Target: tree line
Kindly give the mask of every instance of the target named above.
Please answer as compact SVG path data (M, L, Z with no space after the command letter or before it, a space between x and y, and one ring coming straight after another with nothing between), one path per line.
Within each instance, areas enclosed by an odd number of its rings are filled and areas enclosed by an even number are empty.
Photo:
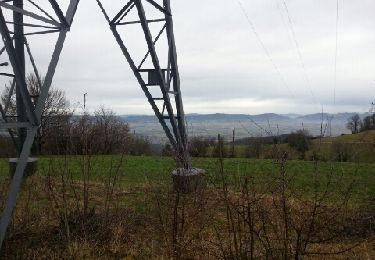
M129 125L120 118L113 110L102 107L96 110L93 115L85 112L81 115L77 115L72 111L64 91L57 88L52 87L49 92L45 106L42 114L40 127L38 130L32 149L32 154L37 155L60 154L80 154L88 152L92 154L117 154L121 153L135 155L147 155L151 153L150 144L148 138L130 133ZM15 122L17 118L16 99L16 90L9 96L12 83L9 82L1 94L0 101L3 108L7 100L10 100L7 112L7 122ZM16 129L10 129L10 135L0 134L0 156L15 156L16 149L10 136L17 137ZM44 79L36 76L34 73L27 76L27 86L35 105L38 99Z
M365 131L371 130L375 130L375 113L372 114L367 116L365 116L362 120L361 117L360 118L359 114L355 114L349 118L347 123L346 126L352 133L353 134Z

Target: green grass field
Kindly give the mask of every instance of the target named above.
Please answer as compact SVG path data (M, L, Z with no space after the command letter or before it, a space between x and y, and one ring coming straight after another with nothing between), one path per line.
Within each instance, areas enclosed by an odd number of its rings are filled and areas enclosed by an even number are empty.
M313 183L314 173L320 181L327 180L328 176L332 175L333 179L339 185L345 186L353 184L353 189L354 197L361 199L375 193L375 165L370 163L336 162L321 162L317 163L306 161L291 160L286 162L286 169L288 176L292 179L296 189L308 193ZM166 157L136 156L92 156L90 159L90 180L100 182L107 179L108 176L118 170L121 174L121 185L125 187L135 187L144 185L147 181L156 182L171 182L170 174L177 165L173 159ZM224 170L224 174L228 183L234 188L239 188L244 177L249 176L253 177L259 182L266 182L271 180L280 176L279 166L274 160L256 159L225 158L223 161ZM52 157L43 157L39 158L39 174L43 176L49 175L58 177L63 174L77 180L82 179L83 165L83 156L77 156L59 157L56 156ZM205 169L208 181L218 185L220 178L219 174L219 159L213 158L193 158L192 163L193 167ZM0 160L0 171L3 178L7 176L9 171L6 159Z

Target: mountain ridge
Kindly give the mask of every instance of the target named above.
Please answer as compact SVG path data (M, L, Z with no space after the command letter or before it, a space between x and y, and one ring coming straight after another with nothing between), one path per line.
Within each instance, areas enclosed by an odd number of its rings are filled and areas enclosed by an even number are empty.
M201 136L214 137L220 134L226 138L231 138L233 133L233 129L235 129L236 138L242 138L252 136L266 136L271 134L276 135L286 134L302 129L309 131L314 136L319 135L323 130L327 135L328 131L333 136L350 133L346 126L348 119L356 112L344 112L333 114L323 113L323 122L321 113L309 114L304 115L300 114L288 114L266 113L254 115L246 114L229 114L223 113L201 114L194 113L190 114L186 114L187 128L189 136ZM155 115L122 115L121 118L129 124L131 131L138 134L152 137L159 140L165 140L165 135ZM369 113L359 113L362 118Z
M299 114L288 113L290 114L265 113L259 114L250 115L252 114L235 114L223 113L201 114L196 113L186 114L185 116L187 120L201 121L208 120L226 121L247 120L261 121L294 120L298 120L321 121L321 120L325 121L330 119L342 121L348 119L355 114L359 114L361 117L365 117L369 113L346 112L339 113L331 114L327 113ZM136 121L140 120L145 121L157 121L157 118L153 115L120 115L121 118L126 119L130 121Z

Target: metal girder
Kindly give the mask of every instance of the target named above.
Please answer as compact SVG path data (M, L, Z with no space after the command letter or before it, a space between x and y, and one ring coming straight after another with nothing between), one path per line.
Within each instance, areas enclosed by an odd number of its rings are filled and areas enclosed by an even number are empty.
M24 37L24 42L27 52L29 56L30 61L32 65L34 73L37 79L39 86L41 86L42 85L40 75L38 70L33 56L31 51L30 46L27 41L26 37Z
M183 151L182 153L184 156L188 156L188 139L186 129L186 123L184 110L180 87L180 79L178 66L177 59L177 53L174 35L173 30L173 20L171 15L165 15L166 23L166 28L168 40L169 48L169 57L168 62L170 62L171 70L168 70L168 72L171 71L173 75L173 86L175 98L177 113L179 115L178 122L179 128L181 135L181 143ZM171 13L170 0L163 0L165 7L169 13ZM184 160L188 161L188 158L184 159Z
M57 23L59 22L57 21L47 12L32 0L26 0L30 3L45 15L49 18Z
M115 24L117 25L123 25L138 24L142 22L140 21L131 21L127 22L119 22ZM159 19L152 19L145 21L148 23L162 22L166 20L163 18Z
M112 24L116 23L117 20L121 17L122 17L123 14L128 10L131 5L134 5L134 0L130 0L118 13L110 22L110 24ZM101 3L100 4L101 6Z
M48 0L59 21L54 18L32 0L26 0L46 16L42 16L23 9L23 5L8 4L12 1L0 1L0 33L5 44L4 48L0 49L0 56L6 49L14 74L0 73L2 75L14 77L14 81L11 87L9 99L4 110L0 105L1 116L3 120L0 124L0 129L21 128L27 129L27 135L22 147L14 176L11 182L8 194L0 221L0 248L1 248L16 200L18 191L20 187L32 144L36 134L48 94L67 34L73 21L80 0L71 0L65 16L56 0ZM181 166L185 168L190 168L187 150L187 137L184 112L182 104L175 41L173 33L173 24L169 0L163 0L163 6L152 0L143 0L157 9L164 18L147 19L142 0L131 0L125 4L113 19L109 18L100 0L96 0L99 5L122 52L127 61L168 138L176 152ZM34 73L37 75L39 84L41 84L36 64L30 48L25 37L26 35L43 34L57 32L59 33L38 100L35 106L32 102L26 86L25 77L22 66L17 59L17 51L13 45L12 33L7 29L7 24L12 24L16 26L42 28L47 30L23 34L22 42L26 47ZM129 24L140 24L148 49L139 66L137 66L116 27ZM28 113L28 119L24 122L19 120L19 115L16 122L8 121L6 115L11 97L16 85L19 90L24 104ZM167 37L168 45L168 63L167 68L162 68L159 59L155 46L159 39L164 33ZM2 12L3 8L19 14L34 19L36 23L21 23L6 21ZM149 25L151 23L165 23L155 38L153 38ZM122 21L135 6L139 20L123 22ZM154 97L149 89L152 85L160 88L161 95ZM155 76L155 82L145 80L141 73L147 73ZM145 62L150 56L152 63L152 68L142 68ZM155 101L163 101L162 110ZM174 102L171 102L171 95L173 95ZM163 114L166 109L167 115ZM6 62L0 65L5 66Z
M48 19L44 17L28 11L21 9L10 4L4 3L5 2L0 2L0 7L5 7L3 8L9 9L15 12L21 13L26 16L28 16L37 20L47 23L57 26L59 26L61 25L57 22L53 20Z
M0 125L0 129L4 129L21 128L30 128L33 126L30 123L26 122L11 122L7 123L8 122L4 123L1 123Z
M23 177L24 172L30 152L31 147L35 137L37 131L37 127L34 127L27 131L27 136L19 159L17 165L16 170L9 188L8 194L3 211L1 216L0 225L0 248L1 248L12 214L14 206L16 202L17 196Z
M35 32L25 33L24 36L32 35L36 35L47 34L60 32L60 29L54 29L56 30L51 30L39 31Z
M152 5L157 9L165 14L169 16L171 16L170 10L168 10L165 8L164 8L155 2L156 1L150 0L145 0Z
M14 74L6 73L0 73L0 76L4 76L13 78L16 76Z
M166 28L166 25L164 25L158 34L153 42L153 44L154 46ZM138 70L140 70L140 69L148 57L150 53L149 49L146 54L142 60L139 66L138 65ZM168 80L168 77L167 78Z
M70 26L69 25L65 17L58 4L55 0L49 0L50 3L59 19L62 26L66 28Z
M100 0L96 0L110 26L110 28L120 48L124 55L141 87L145 94L147 99L155 113L161 125L173 147L177 150L177 142L173 136L164 119L162 114L154 101L152 96L150 92L146 86L146 84L141 75L131 56L115 26L111 24L110 20Z
M0 56L6 49L5 45L4 48L3 46L0 50Z
M135 2L143 31L144 33L145 39L148 46L148 50L152 59L152 62L156 71L159 82L160 88L163 95L165 105L170 118L170 121L177 143L180 143L181 139L180 133L177 128L177 123L174 114L169 95L167 91L166 83L163 74L160 64L158 56L156 52L151 33L150 29L147 22L146 23L146 18L145 11L142 4L140 0L136 0Z
M184 113L180 89L180 83L177 62L177 58L170 5L170 1L163 1L163 7L152 0L143 0L159 10L161 14L165 18L147 19L144 7L141 0L131 0L111 19L107 13L101 1L102 0L96 0L105 18L109 24L111 30L138 82L168 138L176 152L180 163L183 168L190 168L187 147L187 137ZM139 66L136 66L134 61L120 34L117 30L118 25L140 24L142 29L143 39L146 42L148 49ZM155 46L162 34L166 35L168 43L168 66L166 69L161 67L158 55ZM141 72L151 72L155 77L156 85L160 87L161 96L153 97L148 88L155 85L155 81L147 82L142 76ZM164 23L163 27L158 33L154 39L148 23L157 23L155 22ZM135 6L139 20L120 22L130 11ZM150 56L152 63L152 68L143 70L142 66ZM163 101L163 109L159 108L154 101ZM171 100L170 95L174 95L174 104ZM172 83L174 91L169 91ZM165 110L168 115L163 115ZM164 76L166 71L167 77Z
M42 28L49 29L59 29L59 27L53 26L40 25L36 24L27 23L23 23L23 26L26 27ZM7 24L15 24L15 23L10 21L6 21Z
M22 101L27 106L28 116L28 122L7 122L6 116L7 106L4 110L1 106L0 112L5 123L0 123L0 129L19 128L27 128L27 134L20 153L20 157L17 163L16 171L11 182L3 211L1 215L0 224L0 248L1 248L11 217L18 193L23 177L24 172L30 152L39 124L52 81L59 59L67 33L69 30L78 6L80 0L70 0L70 1L65 17L57 4L54 0L49 1L57 16L59 16L60 24L53 19L50 20L36 14L10 4L4 2L0 2L0 30L5 46L4 48L0 50L0 54L6 49L9 59L15 75L15 81L19 88L22 95ZM38 21L52 24L56 26L56 30L59 34L48 68L38 101L35 108L31 100L31 97L27 90L27 86L25 82L25 77L16 58L16 51L13 46L12 39L10 32L7 28L5 19L2 12L2 7L32 18ZM39 84L41 82L36 65L29 46L25 37L28 33L24 33L22 37L34 71L37 75ZM14 84L13 82L8 100L14 90ZM42 34L48 32L37 32L32 34ZM35 6L37 5L30 0L27 0ZM6 105L9 106L9 100ZM38 6L41 11L43 10Z
M0 7L0 32L2 36L6 50L8 54L10 62L12 66L16 81L19 88L22 99L25 106L28 118L32 124L36 126L40 124L35 113L33 105L29 97L30 95L28 91L24 75L22 72L21 65L16 57L16 52L13 45L12 40L3 15L2 9Z

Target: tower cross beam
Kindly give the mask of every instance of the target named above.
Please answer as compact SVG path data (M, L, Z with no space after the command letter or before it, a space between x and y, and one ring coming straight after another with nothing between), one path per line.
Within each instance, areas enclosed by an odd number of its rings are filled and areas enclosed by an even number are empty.
M12 4L0 0L0 32L5 46L0 49L0 55L6 50L10 63L4 62L0 63L0 67L11 65L13 73L0 73L0 75L11 76L13 81L5 107L0 106L0 112L1 116L0 129L8 129L12 128L23 129L25 133L25 139L19 150L19 157L14 175L11 182L0 220L0 250L2 245L12 214L27 162L30 155L30 150L39 127L45 105L59 59L69 30L71 26L80 0L71 0L65 15L56 0L47 0L58 18L57 21L32 1L28 1L44 14L44 16L23 9L23 0L14 0ZM181 167L190 171L190 166L187 148L187 136L185 124L185 117L182 102L175 41L173 31L173 24L169 0L163 0L163 6L152 0L129 0L111 20L109 17L100 0L96 0L103 13L112 33L126 60L133 72L137 80L166 135L177 155ZM58 36L48 68L43 82L41 81L35 61L25 35L53 33L58 31ZM130 52L116 27L124 24L140 24L142 33L147 46L147 52L138 67ZM25 47L33 70L37 77L38 84L42 85L39 97L34 105L26 84L24 65ZM16 97L25 107L27 115L26 120L19 114L14 117L18 120L9 120L6 114L9 107L11 96L16 88L22 98ZM167 37L167 48L168 53L167 68L162 67L157 51L156 46L163 35ZM161 12L163 18L147 19L143 3L148 3ZM153 39L149 23L164 22L163 27ZM127 22L121 22L134 8L140 20ZM13 12L13 22L6 21L3 12L3 8ZM25 33L24 27L44 28L49 30ZM148 89L156 85L160 90L159 95L154 94ZM23 15L36 20L31 23L23 23ZM151 68L141 68L145 63L147 59L151 60ZM8 29L7 24L13 24L15 28L14 33ZM144 79L146 73L149 80Z
M10 34L1 8L9 9L16 13L29 16L43 22L51 23L50 20L4 2L0 2L0 31L5 47L0 50L0 54L6 49L9 59L15 75L15 81L22 97L22 101L26 107L29 122L8 122L5 118L4 123L0 123L0 129L7 129L11 128L26 129L26 137L24 141L21 145L21 149L19 158L17 162L16 170L10 184L9 190L1 216L0 221L0 250L3 243L16 201L18 192L21 184L30 153L31 147L34 141L35 136L39 127L39 124L51 84L65 40L70 25L72 22L80 0L70 0L69 6L65 18L69 26L65 27L59 28L59 34L48 68L44 83L41 89L41 93L35 107L32 103L31 97L27 89L24 72L22 71L21 66L17 58L18 54L12 43L13 39ZM24 41L25 32L21 38L17 38L23 45L28 43ZM36 67L30 51L30 58L35 72ZM2 117L6 117L3 109L1 108ZM60 26L60 23L52 22L55 25ZM25 26L21 22L19 26ZM27 46L28 52L31 49ZM14 87L12 87L12 92Z

